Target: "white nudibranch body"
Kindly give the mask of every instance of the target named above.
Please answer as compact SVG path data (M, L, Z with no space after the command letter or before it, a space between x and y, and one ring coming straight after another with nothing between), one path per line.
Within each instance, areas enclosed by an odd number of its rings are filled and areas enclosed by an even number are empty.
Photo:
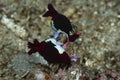
M65 50L62 46L61 46L59 42L56 42L58 41L54 38L50 38L45 41L47 42L51 41L55 46L54 46L58 51L60 54L61 54L66 51Z

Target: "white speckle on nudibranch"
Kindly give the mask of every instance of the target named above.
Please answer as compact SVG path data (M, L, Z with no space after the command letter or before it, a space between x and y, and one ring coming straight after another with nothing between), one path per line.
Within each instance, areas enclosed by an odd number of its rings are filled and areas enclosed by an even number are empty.
M64 51L65 53L65 49L57 42L55 38L50 38L45 41L47 42L51 41L55 46L55 47L61 55Z

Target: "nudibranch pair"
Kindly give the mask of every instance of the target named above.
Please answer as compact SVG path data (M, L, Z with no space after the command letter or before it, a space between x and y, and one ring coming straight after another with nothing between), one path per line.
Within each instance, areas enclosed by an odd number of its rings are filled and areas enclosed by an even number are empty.
M44 13L46 14L43 15L43 17L47 17L51 16L52 18L52 22L51 26L52 28L56 33L53 38L50 38L41 42L39 42L36 38L33 43L29 42L28 43L28 48L30 48L29 52L27 53L30 55L36 52L39 52L40 55L44 57L44 58L48 63L59 64L60 64L60 68L62 63L63 66L63 64L68 67L71 66L71 60L69 56L65 51L65 48L71 43L69 42L74 42L81 34L81 32L79 32L75 33L72 25L66 16L63 15L57 12L52 5L53 4L48 4L48 11ZM58 36L59 38L60 33L66 34L68 39L67 42L66 42L63 44L59 44L59 42L57 40Z

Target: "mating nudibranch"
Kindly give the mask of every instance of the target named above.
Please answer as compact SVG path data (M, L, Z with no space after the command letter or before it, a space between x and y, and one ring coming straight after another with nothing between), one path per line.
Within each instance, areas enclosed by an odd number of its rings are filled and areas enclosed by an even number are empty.
M74 32L74 31L73 27L71 23L67 17L57 12L54 8L52 4L48 4L48 11L43 14L43 17L52 17L51 26L54 31L56 31L56 33L54 37L55 38L57 38L58 37L60 33L64 33L67 34L68 39L70 35L70 34Z
M61 47L57 44L53 42L56 40L52 39L49 39L45 41L43 41L39 43L37 39L35 39L33 43L29 42L28 41L28 46L30 49L31 50L27 53L30 55L36 52L39 52L40 55L44 57L44 59L50 63L56 64L60 64L61 67L64 67L62 66L63 64L68 67L71 65L71 61L69 56L62 47Z

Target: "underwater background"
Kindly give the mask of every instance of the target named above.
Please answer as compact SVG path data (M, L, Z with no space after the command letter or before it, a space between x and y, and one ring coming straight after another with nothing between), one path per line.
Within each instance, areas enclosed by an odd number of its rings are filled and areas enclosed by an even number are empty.
M0 0L0 80L120 80L120 0ZM49 3L52 3L57 11L60 13L64 14L71 22L74 25L76 33L77 32L81 30L82 34L75 42L71 43L69 47L67 47L66 51L71 58L72 62L72 66L67 69L68 70L59 69L57 73L54 72L56 66L52 67L54 69L51 71L45 69L47 68L41 65L47 63L41 57L36 55L30 56L27 54L28 50L29 50L26 43L31 42L35 39L42 41L54 35L55 32L51 29L50 24L50 19L44 18L41 16L45 13L46 9L46 8Z

